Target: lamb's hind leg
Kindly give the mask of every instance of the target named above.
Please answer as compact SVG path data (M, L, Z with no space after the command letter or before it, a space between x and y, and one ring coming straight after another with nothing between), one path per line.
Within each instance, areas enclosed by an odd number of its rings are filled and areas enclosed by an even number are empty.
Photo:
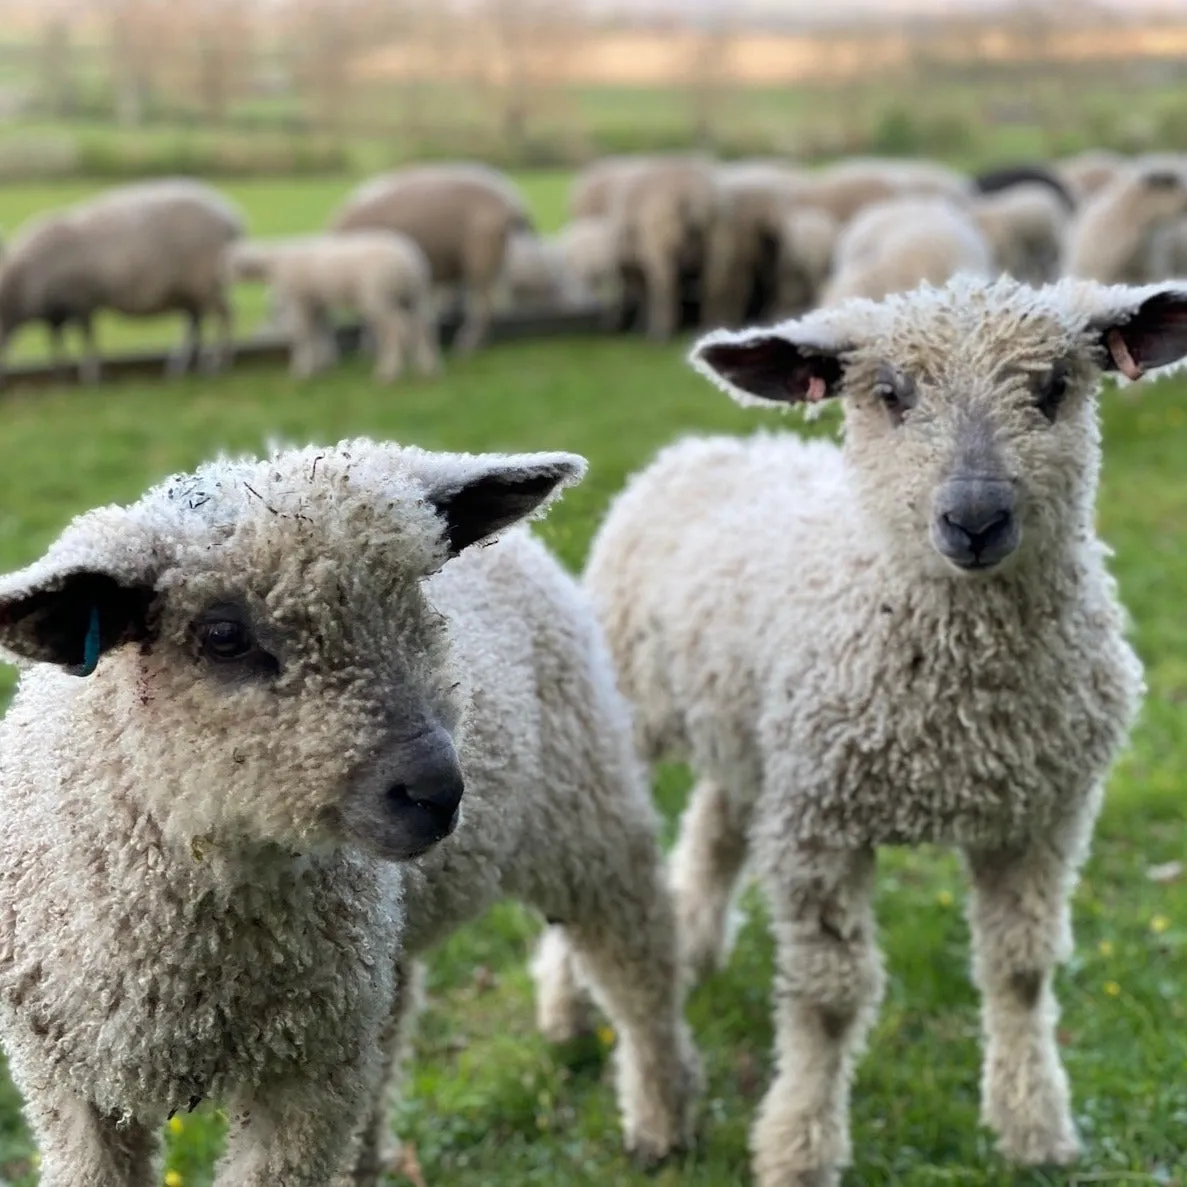
M833 1187L850 1161L849 1095L852 1073L881 998L883 975L871 904L875 861L871 850L837 851L785 848L764 876L777 945L776 1020L776 1075L761 1106L751 1137L755 1177L759 1187Z
M683 1016L683 994L673 907L665 886L659 848L649 828L642 827L631 836L588 838L584 849L573 856L584 879L593 871L598 884L571 900L564 933L577 963L569 967L589 988L616 1032L616 1082L626 1146L643 1164L654 1163L692 1142L693 1110L702 1082L700 1061ZM547 911L556 911L557 903L539 903Z
M1072 1163L1078 1152L1078 1143L1070 1108L1068 1081L1058 1052L1056 1032L1058 1009L1052 986L1055 967L1071 952L1069 900L1082 848L1076 829L1065 837L1036 839L1022 849L1011 851L969 851L967 857L973 888L969 911L974 953L973 973L982 994L982 1014L985 1048L982 1085L982 1119L998 1134L1001 1153L1015 1162L1032 1165Z
M93 1105L72 1094L61 1094L44 1103L33 1096L29 1102L28 1113L40 1150L40 1185L46 1187L144 1187L156 1180L155 1170L158 1142L155 1132L134 1121L100 1115Z
M725 964L732 943L731 912L735 888L747 851L746 824L750 812L739 802L735 802L725 788L708 778L696 784L681 819L678 840L669 860L669 878L675 900L684 963L693 981Z

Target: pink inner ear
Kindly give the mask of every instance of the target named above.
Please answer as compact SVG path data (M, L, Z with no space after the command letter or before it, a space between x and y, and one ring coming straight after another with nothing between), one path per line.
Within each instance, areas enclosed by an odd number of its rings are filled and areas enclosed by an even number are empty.
M806 398L808 402L818 402L824 399L826 394L826 384L823 378L819 376L813 375L809 380L806 393Z
M1114 328L1106 337L1106 343L1119 371L1132 381L1140 379L1144 373L1143 369L1134 359L1120 331Z

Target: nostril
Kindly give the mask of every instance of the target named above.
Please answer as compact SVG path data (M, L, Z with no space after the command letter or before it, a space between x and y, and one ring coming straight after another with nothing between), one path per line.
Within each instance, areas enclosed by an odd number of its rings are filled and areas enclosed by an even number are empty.
M386 791L386 799L389 805L395 807L406 807L413 802L407 785L402 783L396 783L389 786Z

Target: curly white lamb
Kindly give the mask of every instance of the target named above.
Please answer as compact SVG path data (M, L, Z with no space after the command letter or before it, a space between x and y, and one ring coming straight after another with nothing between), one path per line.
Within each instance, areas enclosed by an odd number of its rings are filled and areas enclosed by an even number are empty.
M763 884L777 943L776 1072L752 1132L753 1164L760 1187L833 1185L850 1159L849 1082L884 987L871 903L877 847L937 842L962 848L973 886L969 913L986 1040L982 1113L1012 1161L1065 1164L1078 1153L1067 1080L1057 1048L1053 968L1071 952L1069 897L1086 853L1108 771L1136 715L1144 685L1093 519L1101 451L1096 395L1102 370L1133 377L1187 355L1187 287L1134 289L1067 280L1036 291L1011 279L959 279L875 302L860 299L767 329L710 333L693 348L693 363L741 402L792 405L842 399L844 446L783 434L682 440L668 448L617 497L592 546L585 578L603 621L646 757L687 756L698 777L671 862L687 962L701 971L724 958L731 893L749 851Z
M83 381L97 382L101 369L91 321L95 313L106 308L133 318L180 311L188 318L188 334L181 350L170 357L169 372L183 371L200 360L213 370L228 364L232 353L232 315L222 263L224 248L244 234L245 220L237 207L211 186L190 179L164 179L127 184L31 221L14 236L0 260L0 375L4 351L14 330L29 321L43 321L49 325L54 365L63 366L63 328L75 322L85 340L80 372ZM202 322L210 314L219 321L219 347L200 355Z
M387 1123L382 1083L410 1006L402 932L414 951L507 893L518 895L559 925L617 1030L619 1088L627 1143L645 1157L661 1157L683 1139L699 1066L681 1016L675 929L648 796L605 645L583 591L526 529L510 530L493 546L469 549L537 510L585 470L574 454L447 455L356 439L333 447L281 450L262 461L223 459L158 484L132 505L101 507L77 518L37 563L0 581L0 643L23 667L15 702L0 727L0 1034L41 1151L41 1187L147 1187L155 1178L157 1127L173 1112L212 1097L235 1110L219 1187L319 1187L378 1183L378 1151Z
M268 282L290 337L290 369L295 376L306 377L332 361L336 355L330 312L337 307L359 315L374 341L376 354L374 374L377 381L390 382L401 376L408 356L421 375L434 375L441 366L432 280L428 260L414 240L392 231L357 231L350 234L319 234L280 240L252 240L235 243L227 252L227 268L232 279Z

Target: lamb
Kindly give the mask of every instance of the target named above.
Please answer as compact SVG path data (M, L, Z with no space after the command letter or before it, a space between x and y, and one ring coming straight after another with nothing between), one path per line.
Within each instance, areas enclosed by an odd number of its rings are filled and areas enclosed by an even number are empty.
M104 506L77 518L37 563L0 581L0 644L24 665L15 701L0 729L0 1034L41 1150L41 1187L144 1187L155 1178L156 1127L174 1110L221 1097L237 1111L218 1187L376 1187L385 1116L382 1086L408 1017L411 956L506 893L538 906L556 925L617 1030L619 1091L627 1142L643 1158L661 1157L683 1140L698 1067L681 1015L675 932L650 803L604 643L582 590L525 528L475 548L543 506L584 472L584 460L571 454L440 454L362 439L327 448L279 449L263 461L224 458L159 484L130 506Z
M1032 284L1040 284L1056 279L1059 275L1064 239L1068 224L1068 208L1051 188L1041 184L1025 182L976 199L971 208L973 218L989 243L997 269Z
M905 198L876 203L867 207L843 229L837 241L832 274L821 293L820 304L831 305L855 296L876 299L912 288L923 282L941 284L960 272L989 277L996 271L990 246L969 213L943 198Z
M593 543L585 572L626 692L636 707L636 736L646 758L687 757L697 777L670 864L687 962L700 971L724 960L731 892L749 853L763 883L777 943L776 1073L752 1131L753 1166L760 1187L835 1185L851 1156L847 1116L850 1079L885 985L871 905L876 847L937 842L961 847L973 885L969 914L986 1039L982 1111L1008 1159L1028 1164L1071 1162L1078 1145L1057 1045L1053 969L1072 949L1068 899L1088 848L1107 773L1134 720L1144 685L1093 519L1101 455L1096 393L1102 371L1133 377L1187 356L1187 285L1133 289L1066 280L1036 291L1010 278L961 278L876 302L859 299L763 330L711 332L692 349L693 364L742 403L815 406L839 397L844 417L843 447L784 434L686 439L668 447L616 497Z
M219 324L220 345L200 360L213 371L227 364L231 358L233 320L221 264L224 248L245 234L245 220L236 206L209 185L188 179L162 179L119 186L70 207L37 218L20 229L0 261L0 376L4 351L13 332L28 321L43 321L49 326L54 367L64 366L63 328L72 322L78 325L85 345L79 376L86 382L97 382L101 368L93 331L93 314L105 308L134 318L180 311L188 318L188 336L181 350L170 357L169 373L183 372L200 358L202 322L213 315Z
M1124 171L1102 188L1081 207L1067 234L1062 270L1070 276L1097 280L1102 283L1143 282L1153 279L1160 271L1156 261L1151 261L1151 242L1161 228L1187 214L1187 171L1156 166L1147 168L1135 167Z
M436 375L441 365L430 269L423 252L411 238L393 232L381 231L339 235L313 235L273 241L240 241L227 252L227 266L231 279L265 281L271 286L275 306L280 309L291 342L290 369L295 376L307 377L334 360L336 349L329 313L338 306L360 316L376 347L375 379L387 383L401 376L406 356L411 356L420 375Z
M461 286L464 303L464 320L453 345L462 354L478 348L488 337L497 288L510 236L517 231L531 231L532 220L523 196L509 178L488 166L469 163L447 163L410 167L386 173L364 183L350 195L331 219L331 231L386 230L402 233L416 241L428 259L435 286Z
M580 277L570 266L560 243L534 233L517 232L509 240L495 300L497 310L512 312L543 312L578 309L591 303L593 298Z

